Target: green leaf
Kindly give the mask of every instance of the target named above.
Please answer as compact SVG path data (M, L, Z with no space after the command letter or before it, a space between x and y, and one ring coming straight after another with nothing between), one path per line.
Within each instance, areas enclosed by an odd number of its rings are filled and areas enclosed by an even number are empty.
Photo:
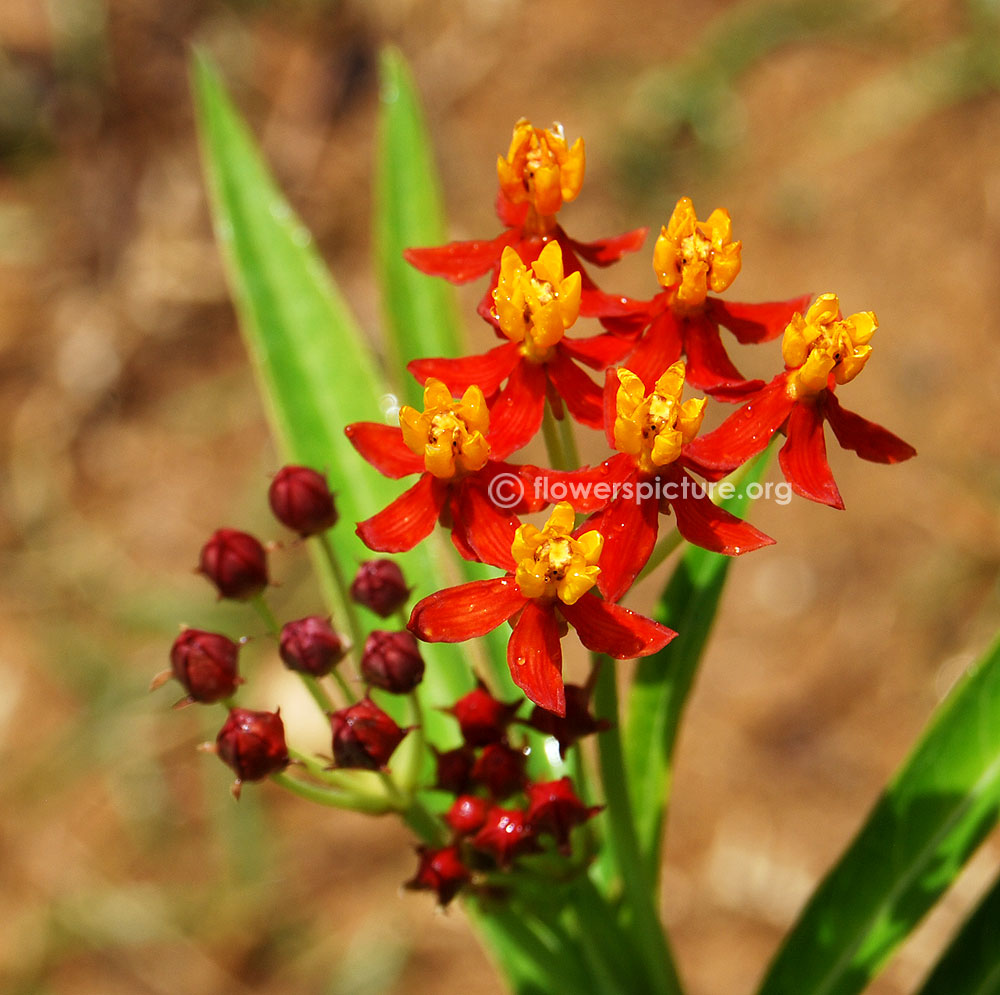
M419 407L423 389L405 369L407 361L417 357L458 356L461 352L462 339L454 290L446 281L420 273L405 261L402 254L405 248L439 245L446 240L438 176L418 97L408 68L399 51L391 48L382 52L380 67L380 122L377 162L376 203L376 267L382 288L391 370L405 402Z
M639 660L628 700L627 721L624 734L625 767L628 776L638 844L645 863L647 879L654 885L659 876L664 816L670 788L671 762L680 720L717 611L732 558L690 546L681 559L659 601L654 617L679 633L660 653ZM740 476L735 497L719 503L733 514L742 515L748 503L745 486L760 479L769 463L770 451L764 452Z
M343 521L328 534L344 571L371 555L354 533L352 524L378 511L397 496L401 486L380 476L359 457L342 433L345 425L359 420L383 421L381 400L388 391L365 337L342 298L307 232L275 185L247 129L230 102L212 65L199 54L192 66L197 114L214 222L245 341L259 384L281 458L327 470ZM431 705L452 701L472 685L471 673L460 648L435 643L422 648L428 667L421 694ZM455 569L432 556L432 546L425 544L397 559L422 596L440 587ZM454 724L433 709L425 711L429 737L454 735ZM334 581L321 556L313 557L333 609L343 609Z
M964 924L931 973L917 995L998 995L1000 991L1000 950L997 945L997 925L1000 921L1000 880L999 878Z
M849 995L865 988L889 956L955 878L970 855L995 824L1000 813L1000 641L970 671L940 707L918 745L886 789L856 838L820 885L776 957L760 989L761 995Z

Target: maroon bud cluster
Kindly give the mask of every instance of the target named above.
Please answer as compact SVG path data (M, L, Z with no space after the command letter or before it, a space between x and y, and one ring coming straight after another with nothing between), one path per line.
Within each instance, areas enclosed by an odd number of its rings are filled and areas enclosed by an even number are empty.
M290 761L284 734L284 726L278 711L272 712L233 708L216 739L216 750L219 756L236 774L236 780L233 786L233 793L238 799L243 782L261 780L284 769Z
M401 570L394 561L387 559L374 559L362 563L351 586L350 593L354 601L368 608L382 618L387 618L404 606L411 594Z
M468 693L446 711L458 720L463 739L468 746L479 747L504 740L509 726L520 706L520 701L508 704L500 702L491 695L483 683L479 681L476 689Z
M187 696L181 703L196 702L210 704L229 698L243 681L238 672L239 644L220 634L192 628L188 628L181 632L174 642L170 651L171 673L187 691Z
M228 528L223 528L216 531L202 548L198 568L216 587L220 597L238 600L248 600L262 593L269 583L266 552L262 544L254 537L244 532Z
M504 742L494 742L484 746L472 769L472 777L475 782L485 787L494 799L504 799L524 788L526 777L525 773L527 758L523 750L517 749Z
M286 666L291 670L318 677L326 676L347 652L343 641L333 628L329 619L318 616L308 616L286 623L281 630L279 640L279 655Z
M287 465L280 470L273 479L268 492L270 508L277 520L304 538L323 532L335 525L338 519L333 496L324 477L316 471L305 466Z
M396 722L367 696L353 706L331 713L332 744L335 767L371 770L383 770L397 747L409 730L400 728Z
M418 686L424 675L424 664L417 640L409 631L403 630L394 632L375 630L368 636L363 649L360 665L361 674L369 684L395 694L407 694Z

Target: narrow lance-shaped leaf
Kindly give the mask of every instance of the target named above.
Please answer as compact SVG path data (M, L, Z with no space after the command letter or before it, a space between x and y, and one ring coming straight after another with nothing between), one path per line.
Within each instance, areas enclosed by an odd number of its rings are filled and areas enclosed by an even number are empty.
M956 877L969 856L996 823L1000 809L1000 641L969 672L940 707L918 745L881 796L860 832L816 891L771 966L760 989L761 995L851 995L864 989L900 943Z

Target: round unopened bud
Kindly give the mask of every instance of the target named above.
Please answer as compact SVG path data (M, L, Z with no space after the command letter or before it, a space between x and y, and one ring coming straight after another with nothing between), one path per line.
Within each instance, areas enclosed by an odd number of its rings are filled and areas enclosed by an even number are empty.
M421 681L424 673L424 662L420 654L417 639L407 630L391 632L376 629L368 637L365 643L360 663L361 674L368 683L392 693L403 694L413 691Z
M332 747L336 767L372 770L383 770L396 748L409 730L401 729L387 713L367 697L349 707L330 714L333 739Z
M269 583L266 552L261 543L253 536L235 529L224 528L216 531L201 549L199 569L216 587L221 597L239 600L249 600L262 592Z
M577 685L565 684L565 713L562 717L538 706L534 707L526 725L555 738L558 742L561 756L565 758L568 749L574 745L581 737L606 730L611 726L609 720L596 718L591 714L589 701L592 689Z
M490 802L478 796L465 794L457 797L445 816L445 820L452 829L459 835L467 835L477 832L485 823L491 807Z
M476 782L485 786L493 797L498 800L505 798L522 788L525 782L526 754L504 743L488 743L482 750L473 768L472 775Z
M568 850L571 830L602 810L602 806L588 807L576 795L570 777L564 777L555 781L529 784L526 789L528 800L527 820L535 831L551 834L561 849Z
M436 765L436 776L434 787L457 795L468 792L472 786L472 770L476 759L473 749L467 745L446 751L438 751L434 749Z
M230 697L242 681L238 673L238 661L239 645L221 634L190 628L181 632L175 640L170 651L171 668L173 675L182 685L188 693L188 700L203 703L213 703Z
M279 470L272 481L268 494L271 511L280 522L304 538L330 529L339 520L333 496L323 475L312 469L304 466L288 465Z
M238 798L242 782L261 780L284 769L290 761L284 734L284 727L278 711L272 712L233 708L216 739L216 753L237 774L232 793Z
M526 853L536 852L539 848L536 831L528 821L525 812L517 809L504 809L496 807L490 809L485 823L471 840L472 846L491 855L501 867L507 867L515 856Z
M446 710L458 720L463 738L467 745L476 747L500 741L505 737L507 728L520 705L520 702L506 704L499 701L492 696L481 681L477 687L457 701L454 706Z
M405 887L412 890L429 890L436 892L440 906L446 906L462 887L470 881L472 875L462 862L460 853L456 845L438 849L423 847L418 848L419 864L415 877L406 883Z
M279 639L279 654L285 665L291 670L319 677L327 675L344 656L346 651L343 641L332 627L330 620L319 616L309 616L286 623L282 628Z
M408 599L410 593L401 570L395 562L389 559L374 559L362 563L351 586L350 593L354 601L368 608L383 618L390 616L404 605Z

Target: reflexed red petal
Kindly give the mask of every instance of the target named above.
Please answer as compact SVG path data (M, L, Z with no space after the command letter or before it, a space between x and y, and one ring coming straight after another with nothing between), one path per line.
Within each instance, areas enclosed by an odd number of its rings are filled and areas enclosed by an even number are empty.
M623 365L641 379L647 391L651 390L657 379L675 362L679 359L682 351L681 331L676 318L668 308L656 316Z
M783 473L795 492L802 496L838 509L843 509L844 505L827 460L824 436L824 419L819 403L795 403L786 426L787 441L779 453L779 463Z
M916 449L881 426L842 408L834 393L827 390L824 401L824 412L838 441L842 448L855 451L860 457L869 461L891 464L904 461L916 455Z
M563 233L563 237L577 254L592 264L604 267L619 261L626 253L636 251L641 248L649 229L646 226L611 237L590 242L579 242L570 238Z
M810 303L812 295L808 294L787 301L751 304L728 302L712 297L707 298L707 313L710 319L730 330L741 344L752 344L769 341L781 335L795 312L804 313Z
M521 229L527 217L529 206L528 202L524 201L519 204L513 204L503 194L502 190L498 190L495 205L496 213L501 222L508 228Z
M669 497L669 503L676 517L678 529L686 540L707 550L733 556L755 550L774 543L773 539L751 525L714 504L708 495L706 488L680 469L675 469L669 482L675 484L674 492L678 495Z
M624 595L646 563L655 545L658 529L659 503L653 492L653 483L639 478L634 472L627 482L630 489L585 523L585 530L596 529L604 536L604 545L599 562L600 572L597 581L598 588L607 601L616 602ZM648 486L650 493L647 498L638 488Z
M561 349L572 358L598 371L603 371L610 366L619 364L632 347L631 343L618 336L609 334L603 334L583 339L564 338L560 344Z
M526 361L521 361L514 366L507 384L490 410L490 427L489 438L492 456L499 460L506 459L510 454L526 445L537 433L542 423L547 379L543 367Z
M784 424L795 404L786 395L786 373L783 372L753 396L714 431L699 437L683 448L685 463L697 470L728 472L764 450L774 432Z
M467 479L458 489L453 502L454 528L463 532L467 543L480 561L512 572L516 567L510 550L520 521L509 511L498 510L489 500L486 493L477 483Z
M604 508L615 496L622 483L634 474L635 466L632 458L624 454L617 454L596 467L586 467L576 471L564 471L534 468L532 487L534 495L541 499L541 506L567 501L580 513L590 513Z
M603 428L604 418L601 388L579 367L565 354L560 343L556 348L555 356L546 365L549 378L574 419L578 422L591 428L598 429Z
M517 231L508 230L491 240L455 241L442 246L423 248L409 248L403 251L404 258L419 271L434 276L441 276L456 284L465 283L482 276L489 272L499 260L505 246L517 242L520 236Z
M510 342L490 350L484 354L459 358L431 358L414 360L407 365L407 369L423 385L430 376L443 381L455 396L460 395L470 386L478 385L487 397L498 390L501 384L509 375L512 368L518 360L518 348L516 343Z
M490 459L484 467L474 475L475 485L484 491L492 503L503 510L523 514L540 510L547 503L541 498L539 493L544 485L535 485L536 478L544 471L537 467L527 464L513 464L500 460Z
M362 540L370 549L382 552L401 552L411 549L430 534L437 521L448 494L448 485L440 482L429 473L424 473L413 486L380 512L357 525L356 532Z
M735 367L722 344L718 327L702 314L684 318L680 320L685 352L687 357L686 379L689 384L711 393L718 400L739 400L765 386L762 380L747 380Z
M423 457L410 450L403 441L402 433L399 427L369 422L360 422L349 425L345 428L345 435L362 457L387 477L398 479L424 470Z
M608 323L609 329L617 333L632 330L635 322L644 317L647 310L647 303L619 295L610 294L599 290L592 282L584 279L581 292L580 314L585 317L596 317L602 319L614 319Z
M677 635L674 631L654 621L621 606L602 601L589 592L571 606L559 602L558 609L564 617L576 630L583 645L591 651L606 654L616 659L631 659L656 653Z
M558 620L552 607L542 607L534 600L527 600L523 612L515 625L508 644L507 659L513 681L533 703L560 716L565 715L565 696L561 671L562 663Z
M443 590L424 598L413 608L407 627L418 638L428 642L459 642L486 634L510 618L525 605L525 600L513 577L506 577L476 581Z

